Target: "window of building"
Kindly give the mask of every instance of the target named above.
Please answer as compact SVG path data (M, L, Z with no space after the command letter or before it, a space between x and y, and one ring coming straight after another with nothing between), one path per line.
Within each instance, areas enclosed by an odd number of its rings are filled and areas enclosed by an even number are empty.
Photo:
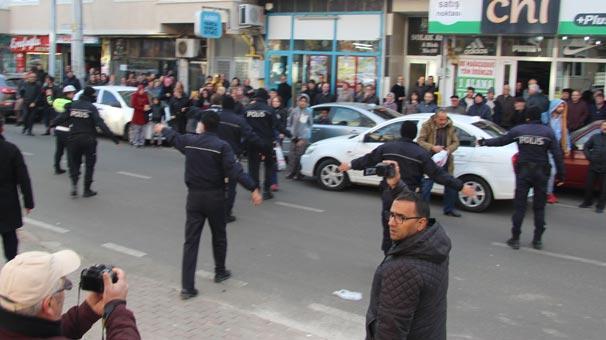
M495 56L497 48L497 37L478 36L460 37L460 36L455 39L455 53L462 56Z
M513 37L509 38L505 37L502 38L502 47L501 54L504 56L521 56L544 57L551 57L555 40L552 38L545 38L541 36L534 36L532 37Z
M606 88L606 60L604 63L580 62L561 62L557 63L556 88L556 96L559 97L563 89L568 88L582 91L600 89Z
M580 37L566 37L566 39L560 40L559 56L566 58L606 58L606 36L590 36L584 37L578 36Z
M428 34L428 17L410 17L408 20L408 32L407 51L408 55L418 55L431 56L440 55L443 36L439 34Z

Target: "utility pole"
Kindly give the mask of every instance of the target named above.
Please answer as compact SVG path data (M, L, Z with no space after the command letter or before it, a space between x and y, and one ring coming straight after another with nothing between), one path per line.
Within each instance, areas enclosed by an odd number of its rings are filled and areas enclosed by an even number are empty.
M73 0L73 9L74 21L72 26L71 47L71 66L75 76L80 80L81 84L84 84L85 79L84 58L83 34L82 11L82 0Z
M56 66L55 68L56 62L56 0L51 0L50 3L51 8L50 9L50 25L49 42L50 46L49 51L49 55L48 74L53 77L56 77Z

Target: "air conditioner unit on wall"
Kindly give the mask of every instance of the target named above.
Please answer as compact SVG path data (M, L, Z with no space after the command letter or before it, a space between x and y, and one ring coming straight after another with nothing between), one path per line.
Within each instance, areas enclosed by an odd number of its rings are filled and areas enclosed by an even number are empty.
M247 4L239 5L239 26L264 26L264 11L263 7L255 5Z
M176 47L175 56L178 58L194 58L199 55L200 43L200 39L176 39Z

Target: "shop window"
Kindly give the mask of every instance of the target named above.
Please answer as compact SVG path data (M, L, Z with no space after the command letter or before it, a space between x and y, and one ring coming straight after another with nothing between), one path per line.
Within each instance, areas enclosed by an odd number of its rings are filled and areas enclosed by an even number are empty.
M348 40L346 41L338 41L338 45L337 47L338 51L360 52L364 52L368 53L373 52L379 52L379 41L356 41Z
M332 40L295 40L294 45L294 50L311 51L332 51Z
M569 88L581 91L600 89L604 89L606 86L606 63L580 62L561 62L557 64L556 91L558 97L561 93L562 89Z
M352 88L356 83L361 83L365 85L376 85L377 73L377 57L339 56L337 60L337 82L340 84L346 81Z
M269 40L267 44L269 50L289 50L289 48L290 40Z
M587 37L569 37L565 40L561 40L560 43L559 56L566 58L606 58L606 36L589 36Z
M554 43L554 39L550 38L545 38L541 36L534 37L524 37L502 38L502 56L522 56L545 57L551 57Z
M471 36L469 37L457 37L455 41L455 53L459 55L466 56L495 56L497 47L497 37L475 36Z
M439 34L428 34L428 17L412 17L408 19L408 36L407 51L408 55L416 55L435 56L441 54L443 36Z

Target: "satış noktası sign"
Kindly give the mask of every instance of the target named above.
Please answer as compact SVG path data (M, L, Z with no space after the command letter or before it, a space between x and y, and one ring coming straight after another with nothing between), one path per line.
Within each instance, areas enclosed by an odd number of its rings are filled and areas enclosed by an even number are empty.
M494 88L495 84L495 78L496 60L462 60L459 62L458 73L456 83L456 93L462 98L465 94L467 87L473 87L477 93L487 94L486 93L490 88Z
M430 0L429 11L429 33L438 34L540 34L585 35L606 35L606 6L604 0L483 0L481 7L478 0Z

